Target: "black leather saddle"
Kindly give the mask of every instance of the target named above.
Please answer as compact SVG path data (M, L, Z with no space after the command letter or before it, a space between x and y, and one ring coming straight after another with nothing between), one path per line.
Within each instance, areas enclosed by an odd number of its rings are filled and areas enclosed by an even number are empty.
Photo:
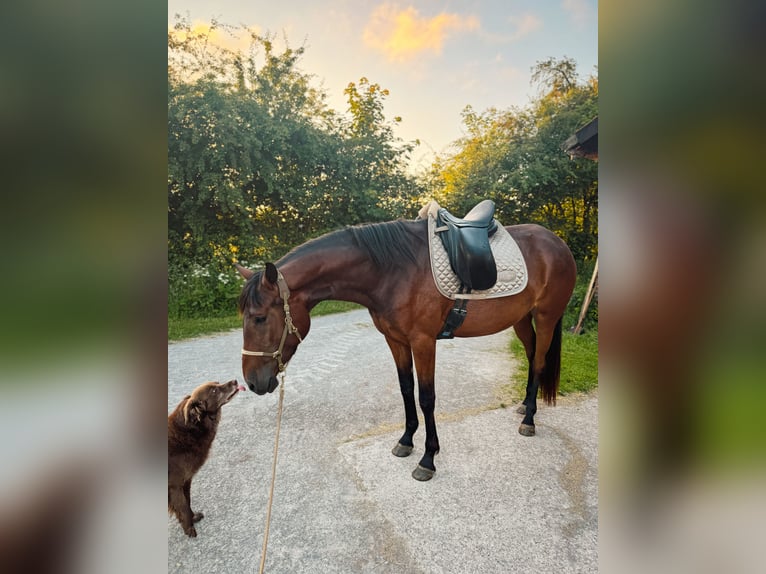
M451 267L466 288L470 290L485 290L494 286L497 280L497 271L495 261L488 241L498 228L494 219L495 205L492 200L484 200L479 203L462 219L456 218L442 207L437 211L436 230L447 252Z

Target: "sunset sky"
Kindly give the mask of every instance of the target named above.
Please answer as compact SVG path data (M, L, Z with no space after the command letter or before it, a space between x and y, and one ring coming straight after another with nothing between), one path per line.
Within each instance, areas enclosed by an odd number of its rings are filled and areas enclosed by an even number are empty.
M537 91L530 83L530 70L536 61L567 56L575 59L582 78L594 73L597 62L597 1L589 0L514 1L510 0L448 2L423 0L401 3L367 0L334 0L324 1L290 0L265 2L234 0L168 0L169 26L173 23L174 15L179 13L201 27L213 20L232 25L244 24L262 34L273 33L279 41L285 34L292 47L307 46L299 68L317 77L315 85L324 87L331 108L345 112L344 87L365 77L391 91L385 107L386 118L403 117L395 134L407 141L421 139L414 168L427 165L435 154L447 151L449 144L462 135L461 112L467 104L479 112L491 107L505 109L514 106L525 106Z

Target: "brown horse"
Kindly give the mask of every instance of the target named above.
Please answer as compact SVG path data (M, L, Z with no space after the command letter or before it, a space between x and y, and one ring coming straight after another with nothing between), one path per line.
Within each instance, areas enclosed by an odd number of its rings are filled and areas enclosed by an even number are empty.
M440 450L434 416L435 392L434 382L436 338L454 302L439 294L431 275L426 220L400 221L355 226L324 235L294 249L275 264L267 263L264 271L255 272L236 265L246 280L238 304L243 317L243 374L250 389L260 395L274 390L278 385L276 377L310 330L310 310L322 300L341 300L359 303L368 309L377 329L384 335L395 362L404 403L406 421L404 434L392 451L395 456L408 456L413 448L413 435L419 426L414 393L413 360L417 373L419 400L426 428L425 453L412 475L419 480L429 480L435 472L434 456ZM575 284L576 265L568 246L553 233L538 225L526 224L506 227L519 246L525 258L529 276L526 288L514 296L469 301L465 321L454 333L460 338L493 334L512 326L524 346L529 363L526 397L519 411L525 414L519 433L533 436L538 388L547 403L555 403L559 379L562 317Z

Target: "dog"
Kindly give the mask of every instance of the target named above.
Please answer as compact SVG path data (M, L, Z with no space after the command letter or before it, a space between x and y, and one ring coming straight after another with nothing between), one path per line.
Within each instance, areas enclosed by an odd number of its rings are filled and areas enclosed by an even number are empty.
M207 459L221 416L220 408L227 403L241 390L246 389L235 380L225 383L207 382L196 388L191 395L186 396L168 417L168 511L174 513L188 537L196 537L197 533L194 524L203 518L202 512L192 512L190 501L190 490L191 480Z

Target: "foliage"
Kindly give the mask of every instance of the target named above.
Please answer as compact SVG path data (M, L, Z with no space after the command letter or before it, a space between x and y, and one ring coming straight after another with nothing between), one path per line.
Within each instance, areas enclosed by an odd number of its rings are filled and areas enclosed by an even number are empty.
M395 117L392 122L386 122L383 110L385 98L389 96L389 91L363 77L357 83L349 83L344 92L348 99L348 110L352 119L343 126L343 139L346 144L344 156L350 164L349 171L352 175L344 189L338 189L338 195L355 208L348 214L353 222L390 220L418 210L418 188L413 179L405 173L405 166L417 142L402 144L394 135L393 126L402 120L400 116Z
M225 317L237 309L237 302L243 281L233 267L215 261L205 266L192 262L185 264L170 262L168 269L168 318L186 317L191 318L202 318Z
M578 266L578 272L577 281L572 295L563 318L563 326L564 330L570 330L575 327L581 311L583 303L585 299L596 261L583 263ZM582 327L583 331L598 330L598 293L597 288L584 319Z
M277 258L293 246L329 230L345 225L394 218L416 195L417 185L403 170L414 144L404 144L394 136L393 123L386 120L383 110L388 91L364 78L347 88L348 117L326 108L324 92L312 87L312 77L298 69L305 47L294 49L285 41L285 48L279 53L273 37L215 23L211 30L195 31L185 19L178 19L168 36L168 221L169 259L175 263L221 261L239 258L258 261ZM249 39L249 50L228 49L211 40L215 32Z
M526 109L499 110L492 108L478 114L469 105L464 109L463 118L466 136L455 142L453 154L437 159L429 173L422 178L424 188L444 206L462 215L481 199L490 198L496 202L498 218L505 223L532 222L540 223L559 234L569 245L578 260L593 259L597 248L597 166L595 162L581 158L569 158L562 150L563 142L597 114L598 80L594 77L583 83L577 83L576 64L570 59L557 60L552 58L538 64L533 70L533 81L540 83L544 93Z

